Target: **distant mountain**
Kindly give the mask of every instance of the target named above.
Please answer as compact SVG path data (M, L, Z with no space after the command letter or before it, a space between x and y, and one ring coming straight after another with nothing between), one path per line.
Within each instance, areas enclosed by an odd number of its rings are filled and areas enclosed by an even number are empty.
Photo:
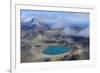
M24 30L29 30L30 29L35 30L42 31L50 29L50 25L49 27L48 23L41 21L37 20L39 19L32 18L30 21L26 22L21 22L21 29Z
M76 27L73 23L74 26L70 25L69 28L72 30L76 31L80 31L82 28L81 27L76 25Z
M85 38L87 37L77 36L67 36L70 38L76 43L80 44L84 47L89 47L89 41L90 43L89 37Z
M76 36L67 36L73 39L72 40L76 42L81 40L82 42L85 38L84 37Z
M23 37L21 38L25 39L23 38L30 40L31 40L36 37L39 33L38 31L34 31L30 30L27 32L25 31L21 32L21 33ZM22 34L25 32L25 35Z
M41 22L37 24L34 24L30 27L32 27L32 30L36 30L40 31L49 30L50 28L50 27L47 23L43 22Z
M83 23L79 24L78 23L76 24L71 24L68 26L72 29L77 30L82 30L86 28L87 27L89 26L86 24L81 24Z

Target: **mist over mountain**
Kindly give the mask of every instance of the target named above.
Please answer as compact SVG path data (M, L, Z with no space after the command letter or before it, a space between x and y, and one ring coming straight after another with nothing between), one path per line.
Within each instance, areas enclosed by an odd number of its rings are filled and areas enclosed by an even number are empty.
M89 37L89 28L88 27L82 30L78 33L78 36L87 37Z
M28 18L25 19L25 17L22 22L21 20L21 29L24 30L31 30L29 29L34 30L43 31L53 29L63 29L63 30L64 35L68 36L67 35L79 36L83 37L81 36L85 37L89 37L89 30L88 26L79 24L68 24L64 21L66 20L61 20L52 24L51 24L47 22L45 22L37 18L33 18L32 17Z
M52 30L59 29L63 29L63 34L67 36L70 35L74 36L89 37L89 13L73 12L64 12L60 11L62 12L58 11L59 12L53 11L46 11L30 10L21 10L21 29L24 30L34 30L41 31Z

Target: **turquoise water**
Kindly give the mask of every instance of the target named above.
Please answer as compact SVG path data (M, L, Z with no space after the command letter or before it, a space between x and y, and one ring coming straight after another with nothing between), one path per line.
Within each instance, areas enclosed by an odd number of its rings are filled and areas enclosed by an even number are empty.
M43 49L43 54L52 55L57 55L62 54L71 50L72 49L67 48L63 46L60 45L56 46L58 45L53 46L55 45L51 46L48 46L44 51Z

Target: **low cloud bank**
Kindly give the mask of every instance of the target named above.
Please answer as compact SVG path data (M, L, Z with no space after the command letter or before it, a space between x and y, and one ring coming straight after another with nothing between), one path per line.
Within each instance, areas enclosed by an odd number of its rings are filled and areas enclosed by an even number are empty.
M78 36L87 37L89 37L89 28L88 27L86 28L85 29L80 31L78 34Z

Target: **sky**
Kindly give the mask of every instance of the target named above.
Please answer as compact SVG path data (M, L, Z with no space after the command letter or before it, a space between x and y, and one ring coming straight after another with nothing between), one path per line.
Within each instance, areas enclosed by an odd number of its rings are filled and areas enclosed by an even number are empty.
M67 12L61 11L50 11L36 10L29 10L21 9L20 16L21 14L21 21L23 22L27 22L31 20L33 18L38 19L33 23L37 23L42 21L48 23L48 25L52 27L53 28L65 28L65 31L63 32L69 32L69 30L71 30L71 29L67 27L69 26L77 26L81 28L83 28L82 31L82 33L87 31L85 30L88 29L89 29L89 13L84 13L86 12L82 13L84 12L69 12L65 11ZM85 31L83 31L84 28ZM88 32L90 31L88 30L87 30ZM74 32L73 33L75 32L71 31L70 32ZM79 36L81 33L80 31L80 33Z

